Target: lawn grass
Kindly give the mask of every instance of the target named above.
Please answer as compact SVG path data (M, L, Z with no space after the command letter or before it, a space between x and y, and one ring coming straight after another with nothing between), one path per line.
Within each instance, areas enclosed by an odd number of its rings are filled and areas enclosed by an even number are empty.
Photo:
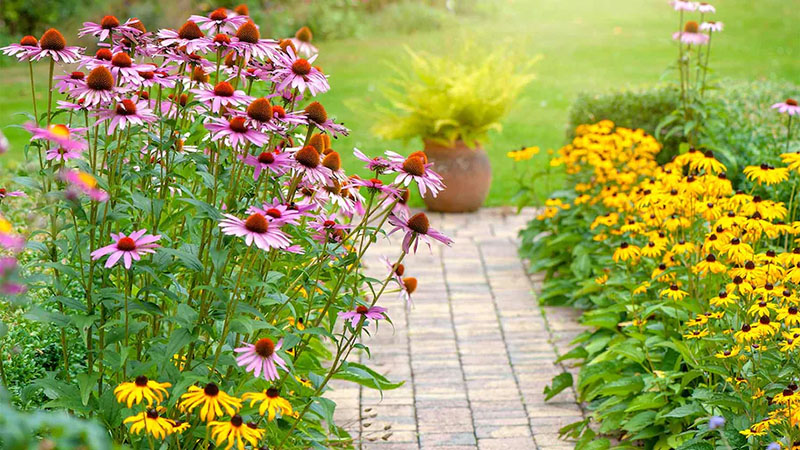
M349 137L339 139L333 147L342 153L345 167L353 171L361 164L348 154L354 145L370 154L389 149L405 152L419 149L421 142L382 141L371 134L375 102L380 100L379 90L391 73L386 64L402 64L405 46L433 52L445 52L455 48L464 39L471 38L488 45L509 40L522 47L531 58L541 55L542 59L534 68L537 78L528 88L504 124L503 133L493 133L486 147L493 163L494 181L488 204L494 205L508 204L516 190L513 163L504 153L521 146L538 145L544 149L557 148L564 143L564 129L569 105L580 91L594 92L653 84L671 75L666 71L676 57L676 47L669 37L677 26L678 17L665 0L497 0L502 3L495 15L480 17L461 17L455 24L439 30L402 35L386 30L373 33L366 39L351 39L317 43L322 53L317 62L330 76L332 90L319 98L331 115L344 122L352 131ZM795 6L783 0L727 0L718 2L713 20L725 22L725 30L714 38L711 63L716 78L765 79L800 81L800 34L796 26ZM30 111L27 65L0 69L0 81L5 95L0 96L0 126L23 122L24 118L11 114ZM3 128L15 148L6 160L19 159L27 135L22 130ZM39 104L45 106L46 64L37 65ZM547 155L543 151L533 164L544 164Z

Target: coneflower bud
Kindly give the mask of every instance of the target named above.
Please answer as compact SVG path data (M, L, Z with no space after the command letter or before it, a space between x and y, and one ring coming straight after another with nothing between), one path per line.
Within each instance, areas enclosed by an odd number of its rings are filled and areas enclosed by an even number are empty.
M91 89L97 91L107 91L112 89L114 85L114 79L109 69L103 66L96 66L89 74L86 79L87 86Z
M227 19L228 16L226 8L220 7L212 12L209 16L210 19L215 21L219 21Z
M179 38L187 40L192 40L199 39L205 36L205 35L196 23L192 21L187 21L182 25L178 31Z
M236 65L237 56L235 52L233 51L232 51L227 54L225 58L224 63L227 67L232 67Z
M111 15L105 15L101 20L100 24L103 29L109 30L120 26L120 22L115 16Z
M137 110L136 104L132 100L128 99L125 99L117 103L115 110L116 114L125 116L134 115L136 114Z
M260 37L260 33L254 22L252 20L248 20L238 28L235 35L240 41L252 44L258 43Z
M309 62L305 59L300 58L293 62L292 67L292 72L299 76L303 76L308 75L311 71L312 67Z
M220 33L215 36L213 42L219 44L226 44L226 45L231 43L230 37L224 33Z
M429 220L425 214L420 212L414 215L408 219L407 226L413 231L420 234L427 234L430 226Z
M797 100L790 98L789 98L784 102L788 105L793 106L798 106L798 104Z
M129 26L137 30L141 32L141 33L145 33L147 32L146 28L142 22L137 18L136 19L135 17L130 19L128 27Z
M66 41L63 35L59 31L54 28L50 28L43 34L39 41L40 48L44 50L51 50L58 51L63 50L66 46Z
M323 124L328 120L327 113L325 109L319 102L315 101L306 106L304 110L308 119L314 123L319 124Z
M107 61L111 61L113 56L112 57L112 53L110 50L106 48L101 48L96 51L95 55L95 59Z
M323 153L325 149L325 146L322 135L321 133L315 133L310 137L308 144L314 147L319 153Z
M291 48L294 54L297 54L297 50L296 47L293 42L289 39L284 39L280 41L279 40L279 45L282 50L286 53L288 53L288 48Z
M193 68L191 80L196 82L203 83L207 83L209 80L209 75L205 73L202 67L198 65Z
M684 26L684 32L689 33L698 33L699 29L699 24L695 21L687 21Z
M404 171L412 175L417 176L423 176L425 173L425 167L423 159L418 157L409 157L403 162L402 167Z
M296 152L294 156L296 161L297 161L302 165L308 168L316 168L320 163L320 156L314 147L310 146L305 146L300 150Z
M263 97L261 97L253 101L247 108L246 112L251 119L261 122L269 122L273 117L273 113L272 106L269 100Z
M229 120L229 125L230 129L238 133L244 133L248 130L245 124L245 118L241 117L235 117Z
M408 158L417 157L422 159L423 163L427 164L428 162L428 158L425 152L421 151L415 151L408 156Z
M230 97L234 95L234 90L233 86L229 83L225 81L221 81L215 86L213 91L215 96Z
M322 160L322 165L327 168L334 172L341 170L341 160L339 155L336 151L332 151Z
M234 12L239 15L249 16L249 9L247 5L245 4L240 4L234 8Z
M83 80L85 77L85 73L80 71L72 71L70 75L70 79L75 80Z
M274 353L275 349L275 343L269 338L261 338L255 343L254 348L255 352L260 356L266 358L270 356Z
M28 35L23 37L20 41L20 45L25 46L33 47L37 47L38 45L38 40L33 36Z
M269 224L265 217L261 214L257 213L254 213L247 218L244 224L246 229L252 232L263 234L268 230ZM262 345L266 345L264 342Z
M312 33L309 27L303 26L296 32L295 37L298 40L302 42L310 43L313 37Z
M119 52L114 54L111 60L112 65L116 67L127 68L132 66L132 60L128 54L123 52Z
M418 280L416 278L412 277L402 278L403 284L405 289L408 294L413 294L413 293L417 288L418 284Z

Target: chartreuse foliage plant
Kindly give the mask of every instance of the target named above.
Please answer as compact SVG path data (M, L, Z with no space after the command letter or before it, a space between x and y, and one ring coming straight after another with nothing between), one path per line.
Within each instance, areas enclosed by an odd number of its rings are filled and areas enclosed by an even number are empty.
M396 75L390 82L390 87L382 91L389 107L382 107L379 121L374 128L375 133L386 139L406 139L418 138L449 145L460 139L472 147L485 141L490 130L501 130L501 121L508 113L522 90L533 78L529 68L535 61L510 56L507 46L498 45L489 50L478 49L474 43L468 42L454 55L437 55L417 52L407 48L408 60L404 67L395 69Z
M58 414L34 414L23 433L42 434L63 428L62 438L87 430L65 447L107 449L107 443L134 448L186 449L199 448L253 449L324 448L350 445L350 436L333 422L335 403L324 396L333 378L383 390L400 386L367 366L346 360L354 350L369 353L365 337L390 315L379 301L387 295L411 296L418 283L401 264L422 243L453 242L435 230L423 213L411 215L406 204L410 184L435 195L445 187L422 153L404 157L392 152L373 158L354 150L373 173L369 180L346 175L330 139L348 132L312 97L330 89L328 76L312 63L319 57L303 31L295 40L266 40L244 11L219 8L207 16L193 16L177 30L148 31L138 18L122 21L111 15L84 25L79 34L99 40L96 54L71 45L56 28L1 49L27 65L46 64L51 75L46 102L32 102L27 154L34 171L15 177L0 193L0 293L7 302L3 309L44 323L57 340L53 363L23 391L47 397L44 408ZM365 276L361 262L368 248L387 232L402 234L397 251L378 278ZM0 418L0 443L16 444L18 432L6 427ZM72 429L67 413L102 426ZM64 73L63 63L77 63L78 69ZM12 347L0 341L3 361ZM10 328L0 322L0 340ZM3 383L9 382L0 364Z
M616 127L611 121L579 126L573 141L559 150L550 163L567 171L570 188L555 193L539 216L523 233L523 255L530 258L532 271L547 271L542 301L571 304L586 309L580 321L589 329L574 340L574 348L560 359L577 361L582 365L577 381L567 373L558 376L546 391L549 397L574 384L590 412L588 419L562 428L562 432L578 439L578 448L612 448L639 446L656 449L777 448L795 448L800 437L800 397L796 364L800 333L800 246L796 188L788 203L771 198L777 184L797 186L800 153L781 154L785 166L755 165L744 167L744 174L754 185L748 192L738 191L726 174L726 167L709 151L688 150L662 166L655 159L662 146L644 131ZM800 113L791 100L773 105L776 123Z

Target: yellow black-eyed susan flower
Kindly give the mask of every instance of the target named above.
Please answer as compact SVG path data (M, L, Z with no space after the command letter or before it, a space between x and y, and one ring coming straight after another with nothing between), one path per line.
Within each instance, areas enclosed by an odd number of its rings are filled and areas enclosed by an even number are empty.
M201 420L209 422L218 417L223 415L223 411L229 415L234 415L241 407L241 400L231 396L219 389L217 385L213 383L208 383L202 388L195 386L190 386L187 393L182 395L178 407L182 411L191 413L196 407L201 406L200 415Z
M142 375L135 378L134 382L125 382L116 387L114 391L116 398L119 403L125 403L128 408L135 404L138 404L144 400L148 406L152 404L162 402L168 395L166 388L171 387L171 383L161 383L148 379L146 376Z
M252 447L257 447L264 434L264 430L258 428L255 423L245 423L242 417L238 414L232 416L229 421L212 421L208 424L210 428L212 437L218 446L225 445L225 449L228 450L236 446L237 450L245 450L245 442L249 443Z
M261 392L249 392L242 395L242 400L246 401L250 400L250 406L252 406L260 401L259 412L262 416L268 413L268 421L273 421L279 411L282 416L291 415L292 411L292 406L288 401L280 396L280 391L276 388L270 388Z

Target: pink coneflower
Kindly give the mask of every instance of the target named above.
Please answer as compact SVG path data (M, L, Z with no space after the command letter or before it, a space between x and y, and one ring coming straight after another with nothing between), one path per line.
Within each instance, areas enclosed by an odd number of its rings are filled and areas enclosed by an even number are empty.
M143 82L141 72L146 72L152 70L152 65L146 64L135 64L130 56L124 52L116 52L112 57L107 67L109 68L113 76L125 83L136 85L139 85Z
M73 138L73 134L85 130L80 128L72 129L62 124L52 124L45 128L38 128L35 124L29 123L24 126L32 135L31 140L46 140L54 143L68 150L83 150L87 148L87 144L81 140Z
M213 133L211 140L216 141L224 138L233 147L238 147L248 141L259 147L264 145L270 140L265 134L248 126L244 117L234 117L229 120L213 117L210 123L205 124L206 128Z
M102 18L100 23L86 22L83 23L83 27L79 31L78 36L82 37L86 35L91 35L103 41L112 36L112 33L116 31L121 33L125 33L131 35L137 35L143 32L139 29L131 26L131 20L122 25L114 15L107 15Z
M213 29L216 33L220 33L226 31L234 34L240 26L249 20L247 16L237 15L229 15L226 8L218 8L210 13L207 17L205 16L194 15L190 16L189 20L194 22L203 30L207 32Z
M309 126L313 126L322 131L326 132L332 136L343 135L347 136L349 132L344 126L337 124L331 119L329 118L325 109L320 103L315 101L306 106L304 110Z
M146 63L143 69L139 71L140 81L140 86L146 88L158 85L164 88L174 88L178 79L178 75L171 75L167 72L167 68L159 68L150 64L151 70L146 69L147 65Z
M230 112L235 115L240 115L247 118L249 123L254 126L263 131L275 131L282 132L283 128L274 119L273 108L269 100L265 97L261 97L251 102L247 107L245 112L235 111Z
M116 106L112 109L104 110L98 113L99 120L97 124L110 120L107 131L108 135L112 135L118 127L122 130L132 125L143 125L146 123L151 123L157 120L157 118L148 107L148 102L144 100L136 102L129 99L118 101Z
M86 102L82 99L77 100L79 101L73 102L59 100L57 101L58 109L60 109L74 112L78 112L89 111L89 107L84 103Z
M111 268L122 258L125 269L130 269L134 260L139 261L142 255L150 253L155 253L155 249L161 246L154 243L162 237L159 235L152 235L146 234L147 229L141 229L127 236L122 233L112 233L111 237L115 242L112 244L101 248L91 253L92 260L97 260L107 255L110 255L105 265L105 268Z
M55 86L56 86L58 92L63 94L85 84L85 73L80 71L74 71L70 73L65 75L55 76L53 80L58 80Z
M11 224L4 217L0 215L0 248L4 248L15 253L21 251L25 245L25 241L23 237L15 233Z
M428 218L424 213L418 213L408 218L403 215L398 215L392 214L389 218L389 223L395 227L388 233L391 234L399 230L405 231L402 247L405 252L409 252L411 244L414 244L413 250L416 252L420 240L424 241L428 246L430 250L431 246L431 238L450 246L454 241L431 227Z
M715 7L708 3L702 2L697 5L697 11L704 14L709 13L715 13L716 11Z
M21 191L8 191L8 190L4 188L0 188L0 201L8 197L26 197L25 193Z
M104 66L96 66L89 74L84 85L78 87L71 92L72 96L83 101L87 107L103 104L109 104L114 97L114 89L115 83L114 78L110 70Z
M407 304L411 305L413 302L412 298L412 294L416 291L418 284L417 278L413 277L400 277L400 297L405 300Z
M212 89L193 89L189 92L196 94L196 99L203 103L215 113L219 112L222 106L235 106L244 105L252 101L252 97L248 96L244 91L239 90L235 90L231 84L225 81L221 81Z
M291 243L289 236L274 225L271 226L269 222L263 214L259 213L253 213L245 221L239 218L229 214L225 214L226 219L221 220L220 226L225 234L232 235L245 238L245 243L249 246L255 243L257 247L263 250L268 251L274 248L283 249L289 247Z
M10 146L8 139L4 135L1 130L0 132L0 155L1 155L7 152Z
M264 59L271 58L273 54L278 53L279 46L276 41L268 39L261 39L259 30L255 23L248 19L245 23L238 27L235 34L236 41L231 43L231 47L246 60L253 58L264 60Z
M282 123L291 126L302 125L307 123L307 119L303 113L291 112L287 112L282 106L278 105L273 105L272 107L273 117Z
M352 185L356 186L365 187L371 192L380 193L386 195L390 195L396 197L400 195L399 189L390 185L384 184L381 180L377 178L365 179L356 178L351 181Z
M708 35L699 32L699 23L693 21L687 21L684 26L684 30L673 33L672 40L678 40L682 43L690 45L702 45L708 43Z
M74 159L78 159L82 157L82 151L73 149L72 150L66 149L62 147L54 147L46 151L46 161L55 161L60 163L64 163L70 160Z
M185 47L185 52L188 54L199 52L206 52L212 45L212 41L206 38L204 33L194 21L188 21L177 31L166 29L161 30L156 34L161 40L162 45L167 46Z
M341 242L344 237L344 231L349 230L350 226L345 224L337 223L335 214L326 215L321 213L317 218L309 223L309 226L318 233L314 235L314 239L320 242L327 242L336 243Z
M371 158L366 155L362 152L356 148L354 148L353 153L356 158L368 164L365 167L369 170L380 174L391 167L390 161L382 157L378 156Z
M427 158L424 153L420 152L414 153L407 158L394 152L388 151L385 153L393 164L389 173L397 172L398 174L395 180L395 184L399 185L408 186L412 181L417 183L421 195L425 196L428 191L434 197L445 188L440 175L430 169L433 164L427 162Z
M5 47L0 48L3 54L9 56L15 56L20 61L29 60L39 49L39 44L37 39L33 36L28 35L22 38L19 43L13 43Z
M339 318L346 320L350 320L352 326L356 327L362 319L367 320L367 319L378 320L384 319L387 308L376 306L368 307L363 305L359 305L353 311L339 312L338 314Z
M265 170L269 173L278 176L282 175L288 171L291 167L291 158L287 153L275 151L276 152L263 152L257 155L250 154L244 159L244 163L254 167L254 180L258 180L261 172Z
M703 22L700 26L700 30L702 31L713 32L719 32L723 30L723 23L721 22L710 21L708 22Z
M42 36L39 41L39 49L31 53L29 56L31 60L37 61L43 58L48 57L57 62L68 63L74 63L80 60L81 56L81 48L77 47L70 47L66 45L66 41L63 35L56 29L50 27Z
M776 109L783 114L788 114L789 116L800 115L800 107L797 100L790 98L782 102L776 103L771 106L771 108Z
M318 49L310 43L314 37L309 27L303 26L298 30L293 38L290 38L290 40L297 50L297 54L306 58L310 58L318 53Z
M270 204L266 202L260 207L253 206L248 209L248 214L257 213L262 214L270 223L280 227L286 224L291 224L295 225L299 224L300 220L305 214L297 209L293 209L280 201L280 199L274 198Z
M311 146L306 146L294 153L294 158L296 162L294 166L294 170L302 174L304 180L313 183L326 184L330 178L330 170L321 164L321 159L319 154L315 148Z
M675 11L693 11L697 10L698 4L691 1L675 0L670 3Z
M316 55L308 60L297 57L291 47L287 47L286 52L280 51L274 52L273 61L275 65L273 80L276 84L275 90L279 92L288 89L292 91L296 89L301 94L307 90L314 96L320 93L327 92L330 88L327 78L318 68L311 66L316 57Z
M77 197L76 193L81 192L87 195L92 199L96 201L106 201L108 198L108 194L97 187L97 180L90 174L77 170L63 170L60 174L61 179L68 184L67 196L72 197Z
M268 381L278 380L279 376L276 365L281 367L284 371L288 371L286 364L280 356L275 352L281 349L282 343L282 339L275 343L269 338L261 338L254 344L243 342L243 347L235 348L234 351L241 354L236 359L237 364L248 372L252 372L256 378L261 376Z

